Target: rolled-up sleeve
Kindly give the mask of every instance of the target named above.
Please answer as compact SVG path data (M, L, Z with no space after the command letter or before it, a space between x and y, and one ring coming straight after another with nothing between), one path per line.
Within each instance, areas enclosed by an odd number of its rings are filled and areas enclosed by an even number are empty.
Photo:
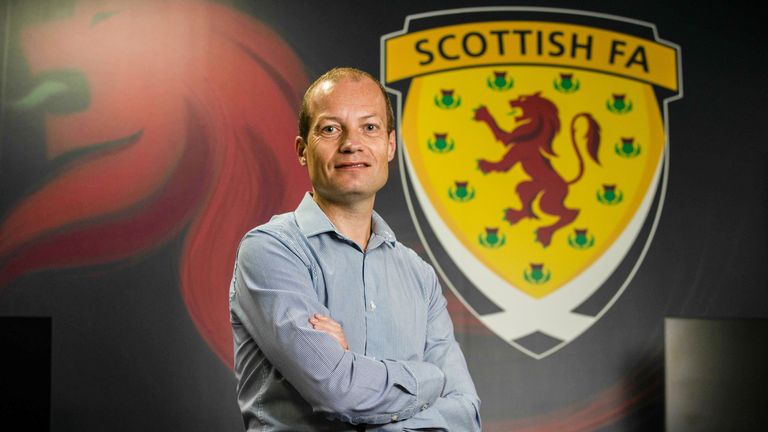
M337 419L351 423L379 424L409 418L429 406L433 406L444 391L446 381L445 370L433 362L378 360L343 350L337 341L327 333L313 329L308 321L311 315L317 313L330 315L329 310L319 301L313 286L312 265L291 240L276 233L251 231L240 245L234 274L230 303L233 319L243 326L262 353L312 407L314 411L325 412Z

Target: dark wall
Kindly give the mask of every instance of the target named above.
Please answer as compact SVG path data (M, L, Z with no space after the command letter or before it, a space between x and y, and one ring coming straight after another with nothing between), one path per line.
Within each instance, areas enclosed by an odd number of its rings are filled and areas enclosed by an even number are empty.
M203 50L195 37L168 33L193 42L168 52L188 54L193 60L165 64L161 40L151 45L158 50L141 71L162 84L148 89L115 74L115 86L90 87L110 94L106 100L77 88L79 79L56 76L50 81L67 82L71 92L47 98L45 105L18 106L41 82L34 63L56 57L60 69L77 69L53 49L30 52L36 46L23 31L78 15L71 2L7 1L2 8L3 50L0 167L0 315L52 318L51 430L241 430L226 337L226 277L238 234L276 213L293 209L308 182L292 163L293 111L307 82L335 65L351 65L379 74L381 36L402 29L406 15L478 5L461 1L383 2L219 2L227 27L208 26L212 40L226 33L210 56L194 57ZM766 283L768 198L766 134L768 91L763 83L768 63L760 14L745 8L657 2L580 2L578 10L621 16L654 24L661 38L681 47L683 98L668 105L669 173L660 219L648 252L625 291L593 326L561 349L541 359L532 358L487 330L450 290L446 290L457 333L482 400L485 430L600 430L631 431L663 429L663 320L665 316L768 318ZM377 196L377 209L397 233L399 240L428 257L405 203L399 167L393 163L389 185ZM177 142L179 150L136 156L135 165L100 170L102 182L72 180L72 187L56 181L154 138L152 125L163 131L157 143ZM254 68L240 74L219 64L244 59L224 56L241 21L231 16L252 17L271 30L262 47L248 50ZM77 59L96 68L115 64L117 72L132 73L131 62L120 63L130 54L132 36L123 34L107 59L88 57L104 46L77 41ZM138 41L165 24L183 33L180 17L211 23L218 19L196 12L189 16L167 11L165 18L135 32ZM258 90L232 99L233 108L211 108L217 98L199 88L218 84ZM49 123L90 105L106 111L72 128ZM228 178L247 184L230 195L217 195L215 187ZM90 137L103 123L120 132L122 141ZM224 225L214 208L232 209L247 215ZM228 160L250 142L258 143L241 165ZM86 29L110 23L109 13L79 23ZM573 8L572 2L528 2L524 5ZM79 33L51 27L48 36L73 37ZM221 130L242 130L236 114L252 133L242 136ZM167 70L187 65L178 83ZM123 10L128 3L114 1L104 12ZM122 125L144 124L143 135ZM51 195L32 201L48 187ZM156 181L143 189L141 178ZM167 122L149 123L167 114ZM202 227L216 227L214 236ZM258 36L243 37L242 45Z

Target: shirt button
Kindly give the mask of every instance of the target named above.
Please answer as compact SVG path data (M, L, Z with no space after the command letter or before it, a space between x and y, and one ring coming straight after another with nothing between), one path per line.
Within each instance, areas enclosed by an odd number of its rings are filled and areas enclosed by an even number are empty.
M422 410L426 410L429 406L428 402L427 404L426 404L422 406Z
M397 421L398 417L397 415L393 415L391 418L392 421Z
M377 307L374 301L372 299L370 302L370 307L371 311L375 311L376 307Z

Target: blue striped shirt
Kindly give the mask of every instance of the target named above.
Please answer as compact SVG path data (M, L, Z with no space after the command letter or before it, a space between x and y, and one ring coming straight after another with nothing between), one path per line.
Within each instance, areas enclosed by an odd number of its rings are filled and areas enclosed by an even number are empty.
M366 251L339 233L308 193L294 212L276 216L269 222L250 231L240 244L230 291L230 307L235 349L235 370L238 381L238 400L248 431L356 431L364 424L375 431L427 430L480 431L479 401L462 353L453 336L453 328L439 284L433 269L408 248L397 242L391 230L377 214L372 215L372 234ZM346 352L332 336L312 328L308 321L314 313L326 314L341 324L349 345Z

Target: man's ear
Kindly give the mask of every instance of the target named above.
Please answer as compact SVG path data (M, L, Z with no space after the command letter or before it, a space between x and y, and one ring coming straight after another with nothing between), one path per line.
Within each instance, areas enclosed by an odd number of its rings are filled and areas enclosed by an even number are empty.
M392 161L394 157L396 150L396 132L394 129L389 133L388 142L388 161Z
M301 136L297 136L295 140L295 146L297 155L299 162L302 166L306 166L306 155L305 157L306 149L306 143Z

